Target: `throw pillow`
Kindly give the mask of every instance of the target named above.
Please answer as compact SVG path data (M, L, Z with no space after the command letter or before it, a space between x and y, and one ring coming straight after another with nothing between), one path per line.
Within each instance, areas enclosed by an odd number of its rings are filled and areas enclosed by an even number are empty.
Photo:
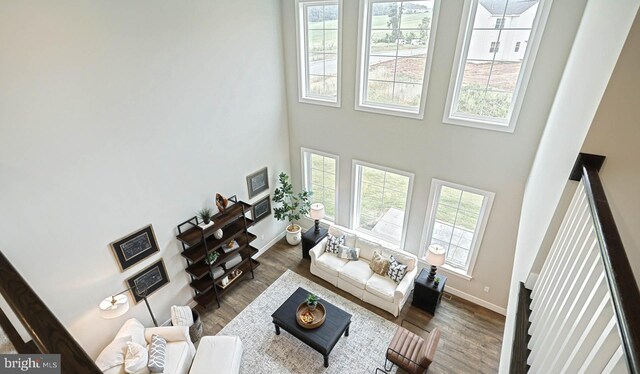
M130 335L114 339L107 347L106 346L97 358L95 362L99 369L104 372L114 367L119 366L123 364L125 360L125 356L127 349L127 342L131 342L132 339Z
M157 373L161 373L164 371L166 355L166 340L158 335L153 335L151 341L149 348L149 356L148 367L151 372Z
M370 269L375 273L379 275L386 276L389 268L390 261L377 252L374 252L373 255L372 260L370 264Z
M338 236L329 235L325 244L325 252L336 254L337 254L340 245L343 245L345 239L344 235L337 237Z
M173 305L171 308L171 318L173 326L191 326L194 322L192 312L189 306L177 306Z
M357 261L359 258L360 249L358 248L351 248L344 245L340 245L337 254L339 258L346 259L350 261Z
M124 368L126 373L141 374L149 372L147 368L148 362L148 353L146 348L134 342L127 342L127 349L124 362Z
M400 283L405 276L407 272L407 267L409 266L399 263L392 254L390 257L390 262L387 274L387 276L391 279L396 283Z

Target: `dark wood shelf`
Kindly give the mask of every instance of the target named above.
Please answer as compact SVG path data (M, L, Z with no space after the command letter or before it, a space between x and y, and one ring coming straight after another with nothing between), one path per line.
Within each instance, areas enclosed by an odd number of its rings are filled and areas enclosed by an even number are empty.
M216 290L219 298L225 293L234 288L232 287L222 288L216 285L217 289L214 289L212 286L209 290L194 297L194 299L200 306L207 307L216 302ZM243 278L252 273L251 271L251 267L252 266L254 270L261 264L257 261L252 259L250 260L252 265L250 266L248 261L243 262L239 267L243 272L238 279L233 282L236 283L242 280Z
M243 215L243 211L248 212L252 207L248 204L241 201L230 206L223 212L219 213L212 217L213 225L206 228L194 225L182 233L177 235L177 239L190 246L193 246L201 242L203 238L209 238L219 229L223 229L228 225L236 221L239 216ZM247 225L250 226L249 221L247 218Z
M216 239L212 236L206 239L206 245L209 251L216 250L233 239L238 240L238 244L243 245L240 241L244 241L245 245L247 240L243 234L245 231L245 226L243 220L237 220L237 221L227 226L223 231L223 237L220 239ZM197 262L205 258L206 254L204 242L201 242L184 250L181 255L192 262ZM249 243L257 238L254 234L246 232L249 236ZM247 219L247 226L250 226L248 221L254 222Z
M235 269L240 267L252 256L258 252L258 250L252 246L248 246L248 251L246 246L233 251L228 254L234 254L239 251L242 251L241 255L243 259L241 263L226 271L219 277L215 280L216 284L224 277L231 273ZM210 290L214 286L214 282L209 271L201 278L195 280L189 285L194 289L200 293L204 293Z

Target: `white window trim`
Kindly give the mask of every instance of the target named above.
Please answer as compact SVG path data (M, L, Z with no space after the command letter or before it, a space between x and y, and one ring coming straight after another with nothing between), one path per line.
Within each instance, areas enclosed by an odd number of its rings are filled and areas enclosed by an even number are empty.
M335 159L336 163L335 186L335 216L333 221L329 219L324 218L320 221L328 224L332 224L336 223L338 219L339 203L339 193L338 189L339 185L339 167L340 163L339 156L337 155L309 148L301 147L301 172L303 185L305 189L312 183L308 180L305 171L305 166L306 162L305 157L305 152L307 152Z
M369 239L369 238L387 246L404 250L410 210L414 179L414 173L401 170L353 159L352 162L351 200L350 219L350 228ZM409 180L406 203L403 222L403 228L400 242L396 244L377 237L357 229L356 224L357 219L356 214L360 201L359 188L361 187L355 183L359 180L357 170L358 165L378 169L384 171L393 173L404 176L409 177Z
M343 0L295 0L295 6L296 28L296 43L298 76L298 101L302 103L314 104L341 108L341 86L342 64L342 6ZM301 42L301 30L306 35L307 31L302 9L301 4L310 5L322 5L326 3L334 3L338 2L338 37L337 58L337 77L336 88L337 86L336 100L327 99L306 96L306 77L307 69L305 52L307 52L306 37ZM303 49L301 43L305 43Z
M422 236L420 248L420 260L425 263L426 250L431 241L438 201L441 187L449 187L481 195L485 197L480 213L480 220L477 225L477 235L474 235L474 239L471 246L471 255L468 268L466 272L461 269L455 268L445 264L438 269L447 270L448 273L459 276L467 280L471 280L473 272L489 217L493 202L496 193L434 178L432 180L428 204Z
M454 61L444 113L443 122L449 124L510 133L514 132L534 64L551 6L552 0L540 0L539 8L533 23L528 45L524 57L520 75L516 84L514 100L512 101L509 117L505 121L498 120L494 121L486 117L462 116L453 116L453 103L458 99L457 81L461 79L464 72L463 65L466 61L469 48L465 48L473 30L474 17L478 4L478 0L465 0L465 4L461 23Z
M417 112L403 107L384 104L377 104L367 103L364 101L366 97L365 91L366 87L364 76L367 70L369 57L368 53L370 38L365 39L371 32L371 26L368 20L368 15L371 4L377 2L387 2L391 0L360 0L360 7L358 27L358 45L355 110L380 114L410 118L417 119L423 119L425 109L429 78L432 64L440 4L440 0L435 0L431 25L422 90L420 103ZM366 23L366 30L363 29ZM362 34L364 30L367 34Z

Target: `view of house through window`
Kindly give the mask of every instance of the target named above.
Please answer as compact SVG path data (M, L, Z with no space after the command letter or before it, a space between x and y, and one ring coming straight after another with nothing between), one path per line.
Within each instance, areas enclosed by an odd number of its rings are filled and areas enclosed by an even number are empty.
M402 109L415 112L419 112L427 62L427 54L433 16L434 0L410 1L384 1L368 0L365 4L367 17L362 34L366 56L362 56L364 69L361 73L361 104L392 109Z
M300 73L301 94L302 98L337 102L339 86L339 9L338 1L302 1L298 1L299 7L299 17L301 21L298 25L298 32L300 60Z
M353 164L355 168L355 210L353 216L355 229L394 244L400 244L403 238L407 217L406 213L411 186L414 175L398 171L394 172L389 169L364 164L357 162Z
M325 207L325 219L331 221L335 221L336 214L337 162L337 156L331 156L327 154L317 153L314 151L303 149L303 177L306 190L313 192L312 203L322 203Z
M464 41L463 51L456 82L455 94L451 108L451 115L455 117L486 119L491 122L508 124L516 95L516 91L530 37L539 6L540 0L476 0L468 27L472 29Z
M446 264L465 272L469 270L473 253L479 246L479 239L482 234L493 198L493 193L482 191L437 180L433 180L431 201L431 216L428 221L427 241L426 245L438 244L446 249Z

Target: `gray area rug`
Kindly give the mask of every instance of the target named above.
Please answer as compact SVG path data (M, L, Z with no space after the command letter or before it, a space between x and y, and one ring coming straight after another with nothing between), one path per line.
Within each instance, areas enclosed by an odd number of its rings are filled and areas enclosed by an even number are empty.
M242 373L373 373L377 367L383 367L386 350L398 326L358 305L295 273L288 270L217 334L219 335L236 335L241 338L244 349L241 369ZM299 287L303 287L353 315L348 337L342 336L329 356L329 368L323 368L323 356L283 330L279 336L275 335L271 314Z

